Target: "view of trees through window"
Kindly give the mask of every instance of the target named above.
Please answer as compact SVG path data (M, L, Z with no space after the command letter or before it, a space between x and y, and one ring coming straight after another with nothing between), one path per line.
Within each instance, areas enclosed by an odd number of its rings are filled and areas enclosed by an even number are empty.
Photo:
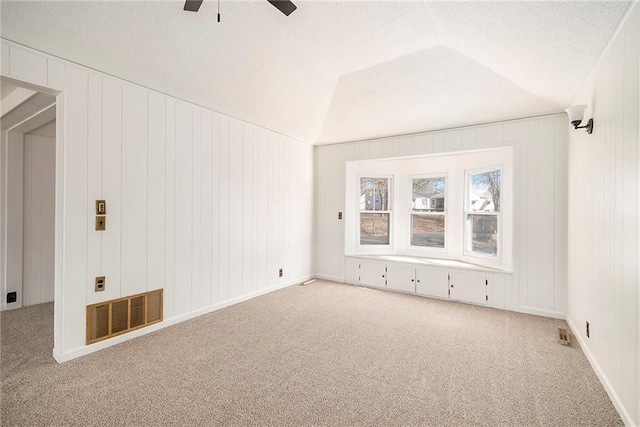
M360 245L390 245L390 219L391 215L390 202L390 182L392 181L388 178L360 178Z
M437 177L433 178L418 178L412 179L411 238L411 245L416 246L439 248L444 248L445 244L445 177Z
M498 250L498 224L500 208L500 190L501 170L493 170L469 175L467 199L468 209L467 213L468 229L468 245L467 250L491 256L497 256Z

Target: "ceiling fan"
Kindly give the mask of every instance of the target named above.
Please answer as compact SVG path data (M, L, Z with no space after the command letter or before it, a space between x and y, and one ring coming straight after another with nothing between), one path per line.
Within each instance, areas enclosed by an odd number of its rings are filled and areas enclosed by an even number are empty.
M297 6L289 0L266 0L287 16L297 9ZM204 0L186 0L185 2L184 11L197 12ZM220 22L220 15L218 12L218 22Z

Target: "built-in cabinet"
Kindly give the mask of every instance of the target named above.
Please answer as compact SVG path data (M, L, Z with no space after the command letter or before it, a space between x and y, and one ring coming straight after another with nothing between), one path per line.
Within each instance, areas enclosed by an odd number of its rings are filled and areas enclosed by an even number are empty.
M362 258L353 258L347 257L347 271L346 278L347 283L383 288L426 296L485 305L489 298L488 294L489 278L484 270L468 270L445 267L420 267L409 263L399 262L387 262Z

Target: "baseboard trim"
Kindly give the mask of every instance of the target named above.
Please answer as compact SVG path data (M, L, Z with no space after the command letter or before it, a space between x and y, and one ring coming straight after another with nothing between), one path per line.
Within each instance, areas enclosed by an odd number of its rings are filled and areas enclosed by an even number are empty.
M578 329L568 314L566 316L566 321L572 331L573 334L587 358L593 369L622 419L626 426L633 426L635 425L630 415L624 406L621 400L613 388L607 377L581 335L578 333Z
M566 320L566 314L561 312L536 308L532 307L523 306L519 306L512 311L518 312L546 317L554 318L564 320Z
M59 363L63 363L85 355L93 353L123 342L151 333L176 324L219 310L290 286L298 285L314 277L313 275L307 275L294 280L221 302L183 314L166 319L159 323L122 335L89 345L77 348L61 353L54 348L53 353L54 359Z
M314 278L321 280L325 280L343 283L345 282L344 278L337 276L326 275L320 274L316 274L315 273Z

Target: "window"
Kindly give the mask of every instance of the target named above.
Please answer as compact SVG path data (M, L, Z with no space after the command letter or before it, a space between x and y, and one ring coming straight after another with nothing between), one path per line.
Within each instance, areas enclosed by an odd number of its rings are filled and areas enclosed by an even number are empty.
M390 198L391 178L369 177L360 178L360 245L390 245L390 233L391 215Z
M466 250L469 254L486 257L499 258L499 253L500 207L501 169L492 169L475 172L467 172L466 199Z
M445 214L446 178L442 176L436 177L421 177L411 179L411 196L410 227L410 245L431 248L445 248Z

